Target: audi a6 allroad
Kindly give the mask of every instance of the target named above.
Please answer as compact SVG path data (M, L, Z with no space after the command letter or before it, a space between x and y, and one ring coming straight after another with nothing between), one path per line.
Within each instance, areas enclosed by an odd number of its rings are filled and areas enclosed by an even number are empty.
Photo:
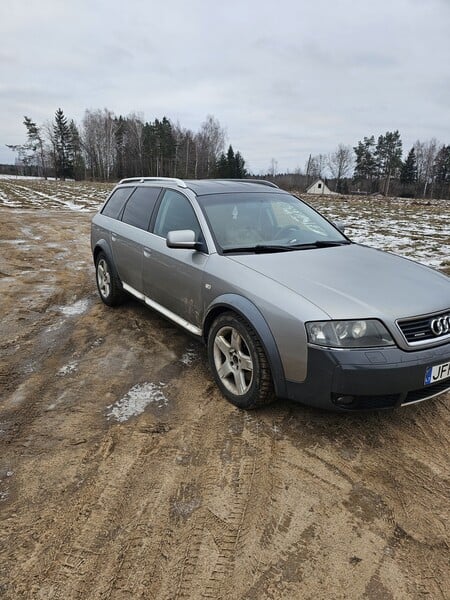
M119 305L128 293L205 342L212 374L223 395L236 406L246 409L260 407L277 397L334 410L381 409L411 404L443 394L450 389L450 277L410 260L352 242L337 225L330 222L304 202L264 180L185 180L162 178L133 178L120 181L93 219L91 240L98 290L102 301L109 306Z

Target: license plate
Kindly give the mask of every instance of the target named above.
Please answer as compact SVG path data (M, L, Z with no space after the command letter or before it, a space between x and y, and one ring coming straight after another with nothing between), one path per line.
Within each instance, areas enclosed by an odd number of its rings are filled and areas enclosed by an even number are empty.
M428 367L425 374L425 385L432 384L450 377L450 361L436 366Z

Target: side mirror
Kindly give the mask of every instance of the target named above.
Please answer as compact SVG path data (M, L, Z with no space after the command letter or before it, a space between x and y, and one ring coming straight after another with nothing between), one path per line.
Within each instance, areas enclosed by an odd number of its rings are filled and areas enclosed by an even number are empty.
M166 242L167 247L171 248L188 249L196 250L201 249L202 246L201 243L196 241L196 237L194 231L190 230L176 230L174 231L169 231L167 235Z
M345 233L345 223L341 221L334 221L333 224L340 232Z

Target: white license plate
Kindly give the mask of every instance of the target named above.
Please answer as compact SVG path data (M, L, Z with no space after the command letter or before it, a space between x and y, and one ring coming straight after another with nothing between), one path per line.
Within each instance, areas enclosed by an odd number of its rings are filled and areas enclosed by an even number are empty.
M425 385L432 384L450 377L450 362L426 368L425 379Z

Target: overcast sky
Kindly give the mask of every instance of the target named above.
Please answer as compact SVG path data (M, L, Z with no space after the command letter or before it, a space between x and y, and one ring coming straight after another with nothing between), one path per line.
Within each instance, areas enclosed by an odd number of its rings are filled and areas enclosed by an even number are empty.
M14 162L14 156L4 145L23 143L26 139L23 115L29 116L39 124L52 117L59 106L79 124L86 109L108 108L118 115L139 112L147 121L164 116L196 131L209 113L215 116L228 133L227 142L242 153L250 169L256 173L267 170L272 158L277 159L279 172L304 166L309 154L330 153L340 143L354 145L365 136L400 129L405 154L416 140L435 139L450 144L450 0L229 0L219 3L212 0L24 0L9 3L0 20L0 162Z

